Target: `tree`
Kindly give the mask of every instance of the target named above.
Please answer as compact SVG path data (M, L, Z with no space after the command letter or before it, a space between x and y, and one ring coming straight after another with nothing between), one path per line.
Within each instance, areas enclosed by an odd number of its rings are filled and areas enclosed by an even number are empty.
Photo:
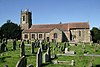
M93 42L96 42L94 43L99 42L100 42L100 29L95 27L93 27L91 31L92 38Z
M1 38L1 26L0 28L0 40Z
M7 23L3 24L1 27L1 37L4 38L11 39L9 38L13 39L17 39L15 38L19 39L21 36L21 31L20 27L16 24L11 22L11 20L7 20Z

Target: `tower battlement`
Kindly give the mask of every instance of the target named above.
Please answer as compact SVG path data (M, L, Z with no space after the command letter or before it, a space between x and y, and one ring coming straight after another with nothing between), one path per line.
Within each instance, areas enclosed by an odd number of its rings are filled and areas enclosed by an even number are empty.
M26 10L21 10L20 22L20 26L22 30L27 29L29 29L31 27L32 23L32 12L29 11L29 9L24 9Z

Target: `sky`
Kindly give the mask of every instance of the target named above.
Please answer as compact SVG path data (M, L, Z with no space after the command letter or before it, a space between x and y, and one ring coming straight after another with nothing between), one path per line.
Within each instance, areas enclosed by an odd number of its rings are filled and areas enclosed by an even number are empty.
M57 24L61 22L63 23L78 22L89 22L90 26L90 28L94 27L98 27L99 29L100 25L100 0L0 0L0 26L1 26L5 23L6 23L7 20L10 20L15 23L19 25L20 23L20 16L21 10L29 9L32 13L32 24Z

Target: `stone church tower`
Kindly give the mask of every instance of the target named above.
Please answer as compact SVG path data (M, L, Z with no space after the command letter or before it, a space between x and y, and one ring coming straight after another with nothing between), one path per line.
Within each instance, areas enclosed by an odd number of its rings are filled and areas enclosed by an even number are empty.
M30 28L32 24L32 13L28 11L30 10L27 9L23 11L21 11L20 22L20 26L22 30L25 30Z

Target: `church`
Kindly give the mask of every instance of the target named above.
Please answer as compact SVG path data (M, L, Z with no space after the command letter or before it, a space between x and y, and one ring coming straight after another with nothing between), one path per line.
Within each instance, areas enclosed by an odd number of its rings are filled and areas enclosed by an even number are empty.
M78 42L90 42L90 29L89 22L75 22L65 23L61 24L63 23L55 24L33 24L32 26L32 12L31 12L28 10L23 10L25 11L21 11L20 24L20 26L23 31L22 32L22 39L25 40L32 40L30 41L39 40L43 40L51 42L57 41L55 42L71 42L69 41Z

